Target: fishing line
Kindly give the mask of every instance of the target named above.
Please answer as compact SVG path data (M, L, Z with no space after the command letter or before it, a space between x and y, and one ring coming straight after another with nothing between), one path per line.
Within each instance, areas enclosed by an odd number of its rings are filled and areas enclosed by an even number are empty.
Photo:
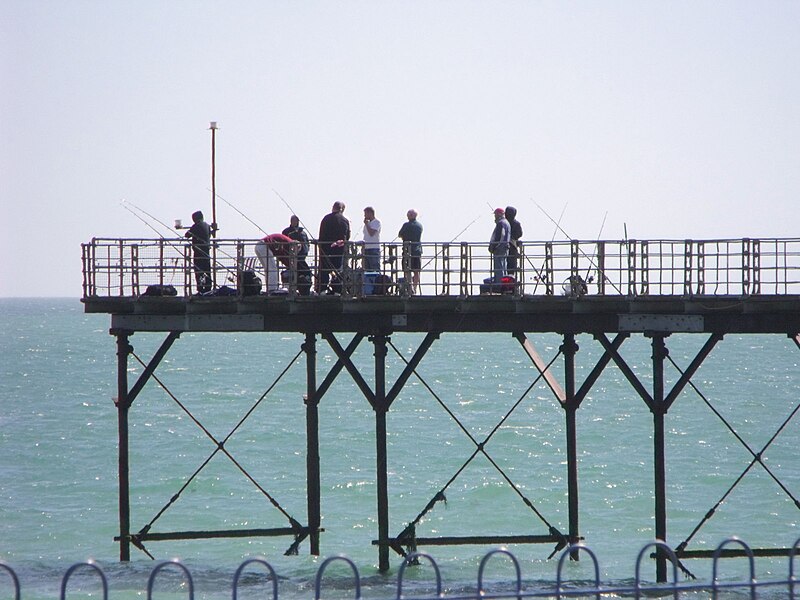
M622 295L621 290L610 280L606 278L604 273L595 262L593 258L588 255L578 246L578 250L583 256L589 260L591 266L592 266L597 270L599 275L603 277L617 292L618 294ZM545 216L556 225L557 229L571 241L572 238L544 209L539 203L532 199L531 199Z
M546 264L546 258L538 271L530 259L526 255L526 259L528 263L534 270L536 272L537 278L533 293L535 294L540 282L547 282L546 275L542 275L542 271L544 271ZM564 216L568 203L565 203L560 214L558 221L551 237L551 245L558 231L558 227Z
M215 196L224 202L233 209L240 215L253 225L265 235L265 236L269 234L265 231L256 223L240 210L229 201L218 193L215 193Z
M184 248L181 242L182 236L174 229L144 209L124 198L121 205L143 222L173 248L183 255ZM236 282L237 272L234 268L226 266L215 257L209 255L209 258L217 268L228 272L227 282ZM151 224L147 223L141 214L147 215L146 216L174 234L177 239L173 242L157 231ZM236 258L218 246L217 241L210 242L215 249L229 259L235 262ZM135 212L131 207L140 213Z
M421 270L428 266L431 262L437 258L444 250L445 246L451 244L470 228L481 216L481 212L475 219L474 219L446 244L443 244L441 249L421 267Z

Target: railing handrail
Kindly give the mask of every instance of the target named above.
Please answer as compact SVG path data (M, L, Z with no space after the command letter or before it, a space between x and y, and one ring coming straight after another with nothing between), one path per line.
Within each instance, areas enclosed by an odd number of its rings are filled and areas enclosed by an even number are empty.
M800 295L800 238L716 238L712 239L662 239L523 241L519 245L516 266L508 265L508 273L499 272L485 242L421 242L422 256L418 258L420 286L417 292L424 296L469 296L483 294L598 296L705 296ZM82 246L84 297L140 296L151 286L174 286L177 295L190 296L199 292L191 242L183 238L95 238ZM341 265L326 266L318 242L310 241L307 260L301 261L278 244L273 251L288 256L269 263L259 251L261 239L213 239L207 262L214 289L229 288L234 294L247 295L242 280L244 271L253 270L271 292L283 287L290 298L303 294L313 280L318 285L320 272L329 270L332 280L338 278L343 296L360 297L374 295L374 284L369 270L364 277L363 242L350 240L342 249ZM396 294L412 295L410 285L414 270L413 259L402 242L383 242L378 259L380 263L378 272L390 279L385 282ZM506 286L500 283L499 276L512 275Z

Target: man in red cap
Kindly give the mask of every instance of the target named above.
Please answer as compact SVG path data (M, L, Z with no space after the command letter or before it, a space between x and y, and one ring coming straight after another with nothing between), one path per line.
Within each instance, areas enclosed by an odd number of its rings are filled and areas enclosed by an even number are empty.
M505 217L505 212L503 208L494 209L495 227L489 242L489 250L492 255L492 274L493 282L500 283L503 276L507 275L507 261L511 236L510 225Z

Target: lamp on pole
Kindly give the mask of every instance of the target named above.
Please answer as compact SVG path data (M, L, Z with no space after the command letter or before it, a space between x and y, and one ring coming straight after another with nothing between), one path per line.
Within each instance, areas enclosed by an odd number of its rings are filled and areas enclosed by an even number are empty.
M211 175L212 197L212 214L211 233L213 237L216 237L217 226L216 215L216 200L215 177L215 134L217 129L218 129L216 121L210 121L211 139Z

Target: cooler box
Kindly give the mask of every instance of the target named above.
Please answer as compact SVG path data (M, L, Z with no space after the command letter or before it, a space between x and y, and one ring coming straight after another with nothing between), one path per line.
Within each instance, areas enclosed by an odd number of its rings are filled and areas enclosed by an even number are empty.
M515 289L516 281L514 277L508 276L502 277L500 282L496 282L491 278L484 279L484 283L480 285L480 293L513 294Z
M363 272L363 291L364 295L371 295L375 294L375 288L376 280L380 273L378 272L368 272Z

